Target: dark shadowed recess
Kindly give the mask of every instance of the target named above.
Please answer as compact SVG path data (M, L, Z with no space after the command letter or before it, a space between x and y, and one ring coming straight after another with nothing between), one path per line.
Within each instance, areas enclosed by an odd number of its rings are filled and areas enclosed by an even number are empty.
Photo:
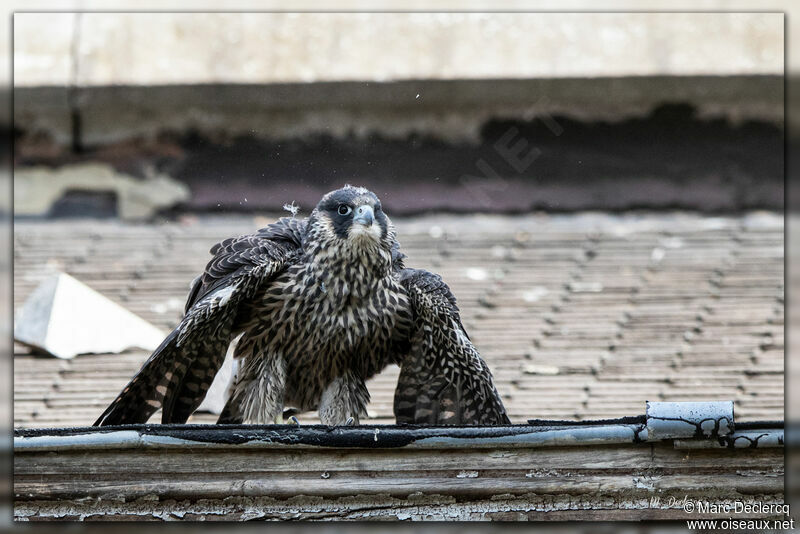
M104 218L115 218L118 212L117 199L115 192L97 191L90 191L74 189L68 191L49 208L48 217L59 218L83 217Z
M336 138L320 135L274 142L249 136L222 139L193 132L161 133L156 142L129 141L101 147L85 147L80 153L17 151L17 165L54 164L88 160L109 162L119 170L141 177L147 168L154 168L190 186L191 199L170 212L276 212L292 200L307 212L325 192L348 183L366 186L378 193L389 213L406 215L431 211L516 213L537 210L551 211L653 209L683 209L717 212L763 209L784 209L784 128L771 122L747 121L735 123L726 118L700 117L691 104L663 102L644 117L615 121L584 122L563 116L525 120L489 120L483 125L479 143L447 142L428 136L413 135L401 140L377 136Z

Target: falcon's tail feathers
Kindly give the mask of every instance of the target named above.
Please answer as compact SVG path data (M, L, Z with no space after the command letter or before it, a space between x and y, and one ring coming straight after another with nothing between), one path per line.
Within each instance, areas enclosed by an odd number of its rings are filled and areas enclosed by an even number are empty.
M180 350L177 345L178 328L169 334L122 391L97 420L93 426L102 426L145 423L162 405L168 381L180 363L179 354Z

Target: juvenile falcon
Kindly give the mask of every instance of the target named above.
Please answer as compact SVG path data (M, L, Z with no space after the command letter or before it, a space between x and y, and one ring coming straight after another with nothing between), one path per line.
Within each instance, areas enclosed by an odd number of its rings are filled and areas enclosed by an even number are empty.
M402 367L393 403L397 423L430 424L506 424L510 423L489 370L463 328L453 294L438 275L422 270L405 268L393 226L374 193L360 187L348 186L325 195L307 219L283 218L255 233L225 240L211 248L212 259L191 287L183 320L168 336L96 422L98 426L146 422L152 414L162 407L162 423L183 423L201 403L232 342L237 369L229 390L229 398L218 422L270 424L281 419L285 407L300 411L318 410L323 425L354 424L365 415L369 397L365 382L393 362Z

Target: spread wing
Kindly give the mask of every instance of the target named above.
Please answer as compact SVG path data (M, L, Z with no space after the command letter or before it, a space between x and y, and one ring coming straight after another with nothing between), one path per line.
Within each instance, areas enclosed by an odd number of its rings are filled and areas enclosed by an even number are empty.
M282 218L252 234L227 239L213 246L210 251L213 257L206 266L204 273L196 278L191 285L185 308L186 314L201 299L216 289L224 286L234 279L239 278L270 263L282 261L286 253L300 248L307 221L287 217Z
M300 248L306 221L284 218L252 234L228 239L214 246L211 250L213 257L206 267L204 273L193 281L186 304L186 314L178 326L165 340L97 421L96 426L119 424L144 423L157 409L162 408L162 423L184 423L202 401L224 359L228 347L234 335L233 328L241 304L253 298L255 293L284 269Z
M412 305L414 324L409 353L403 359L394 401L394 410L397 423L422 424L498 425L510 423L501 399L493 383L491 372L471 342L462 324L454 295L439 275L422 270L405 269L400 272L400 280L407 292Z

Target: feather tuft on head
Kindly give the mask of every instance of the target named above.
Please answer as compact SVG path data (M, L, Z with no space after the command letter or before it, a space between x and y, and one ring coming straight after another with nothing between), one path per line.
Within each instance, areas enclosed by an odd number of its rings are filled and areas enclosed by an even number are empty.
M295 201L292 201L290 205L289 203L283 205L283 209L291 214L292 217L296 217L297 213L298 213L300 208L299 205L295 205Z

